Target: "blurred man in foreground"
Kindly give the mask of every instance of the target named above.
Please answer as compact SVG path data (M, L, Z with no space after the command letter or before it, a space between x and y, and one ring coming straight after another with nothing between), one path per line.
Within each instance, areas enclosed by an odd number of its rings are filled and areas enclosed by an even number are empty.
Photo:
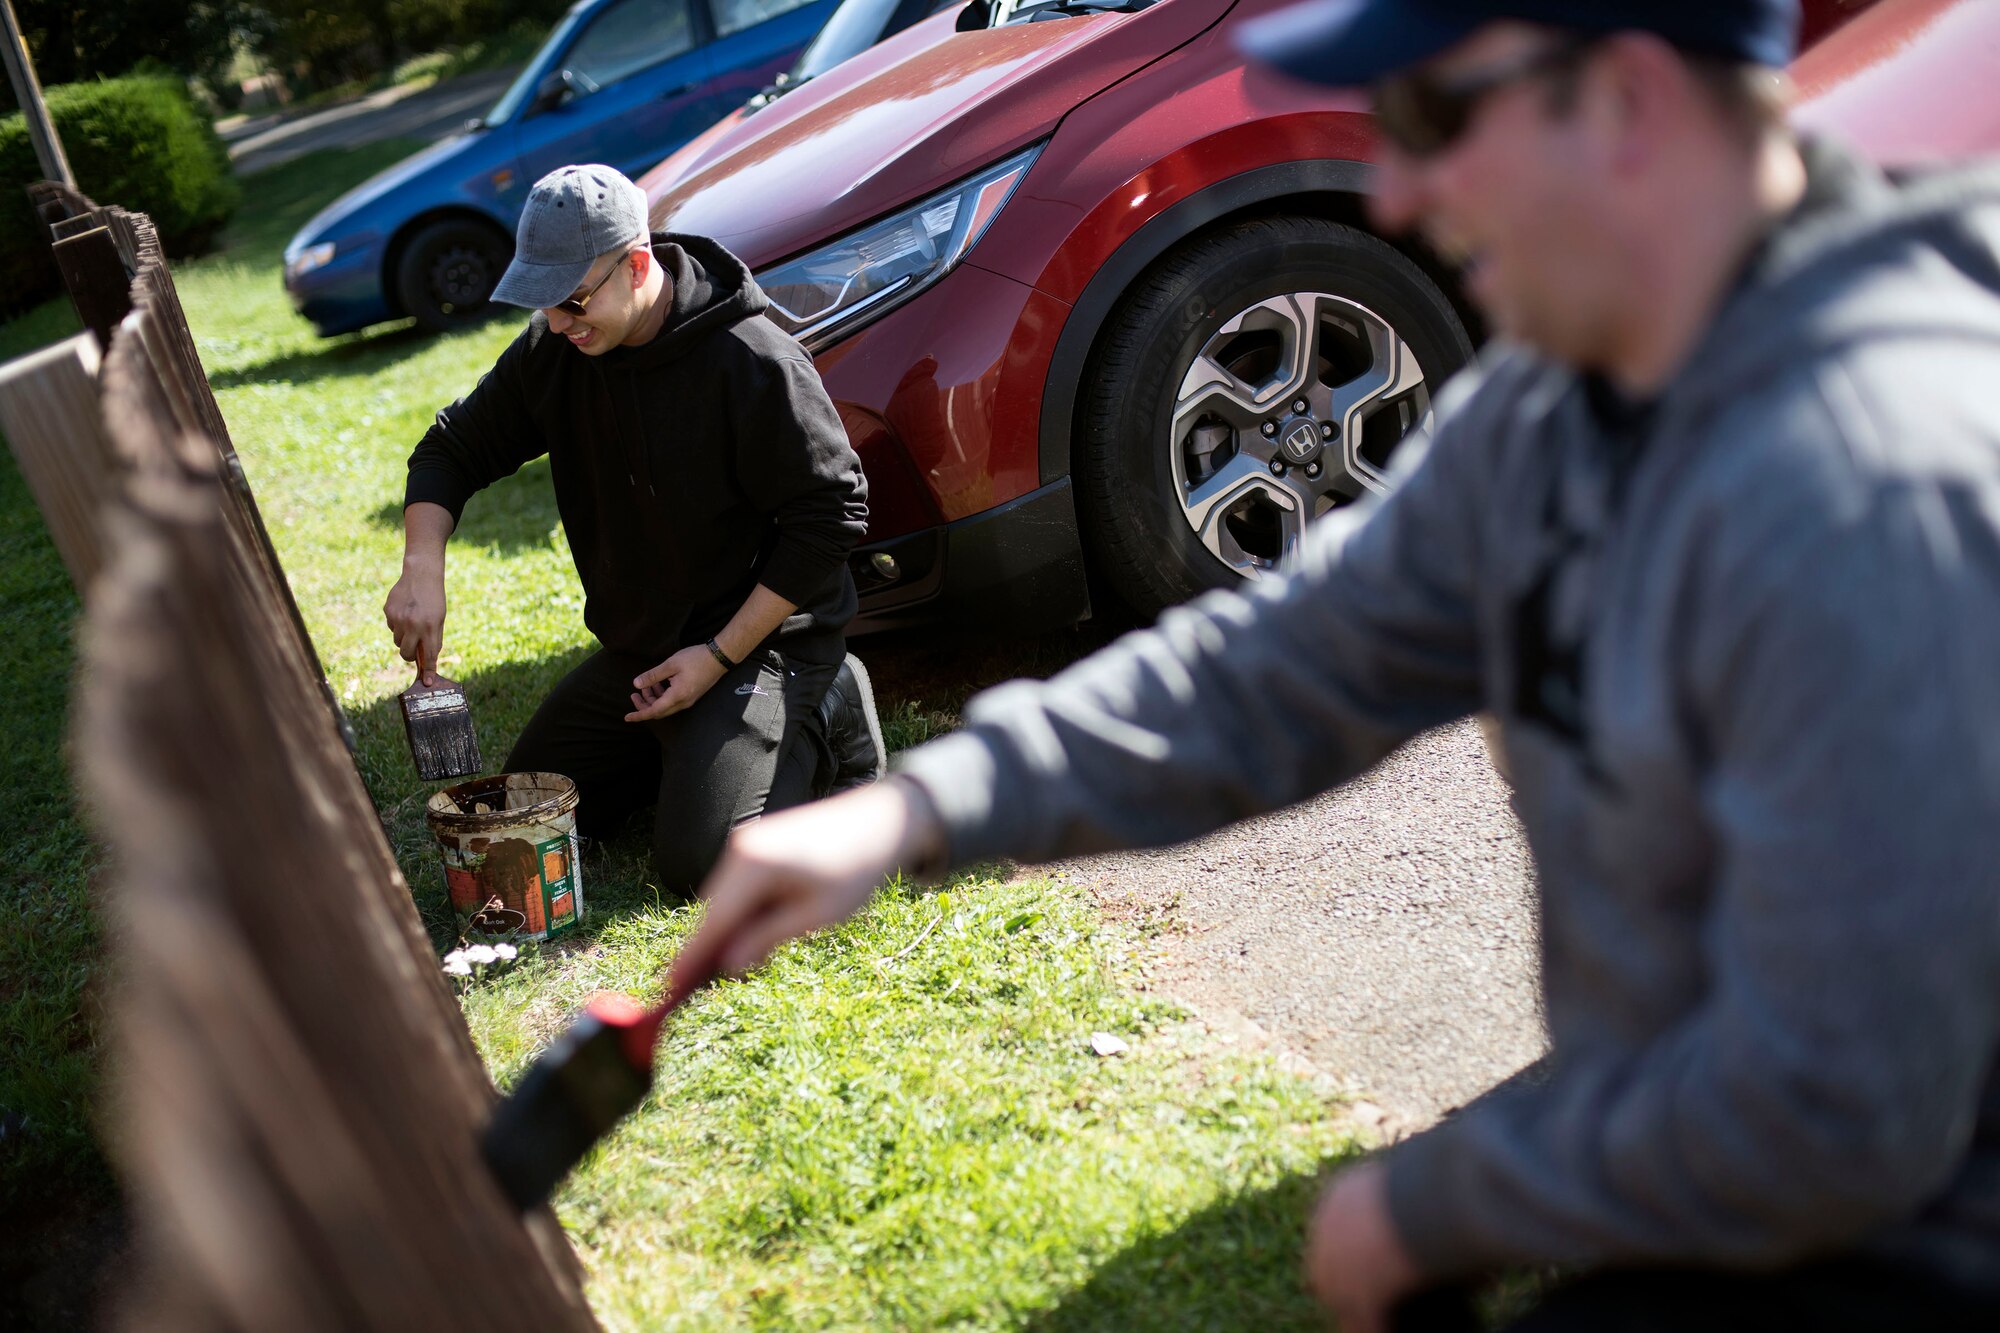
M1577 1269L1522 1328L2000 1328L2000 379L2000 175L1941 173L1898 185L1831 145L1798 142L1784 124L1782 78L1797 20L1786 0L1325 0L1267 20L1254 45L1291 73L1333 84L1373 83L1383 138L1375 214L1453 257L1502 340L1440 399L1432 445L1388 499L1315 526L1287 578L1199 600L1041 685L1014 683L974 701L963 731L915 751L890 783L738 830L708 886L709 917L676 966L749 968L786 940L853 914L892 868L928 873L999 855L1030 859L1185 839L1353 778L1415 733L1485 708L1496 714L1540 879L1545 1002L1553 1045L1547 1081L1498 1093L1333 1181L1312 1222L1307 1277L1352 1333L1380 1328L1409 1295L1525 1263Z

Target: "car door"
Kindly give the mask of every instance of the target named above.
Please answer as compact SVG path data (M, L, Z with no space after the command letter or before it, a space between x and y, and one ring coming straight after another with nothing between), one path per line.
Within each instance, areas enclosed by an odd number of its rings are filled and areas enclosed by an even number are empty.
M706 6L716 36L711 48L720 105L717 116L732 110L773 82L779 73L789 69L797 57L834 12L838 0L696 0Z
M523 121L517 143L522 179L529 182L558 167L574 163L605 163L635 177L711 123L718 115L705 0L612 0L587 18L550 71L569 85L562 100Z

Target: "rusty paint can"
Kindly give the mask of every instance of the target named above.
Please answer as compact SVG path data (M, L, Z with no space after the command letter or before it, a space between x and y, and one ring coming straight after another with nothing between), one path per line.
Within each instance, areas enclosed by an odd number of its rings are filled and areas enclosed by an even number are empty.
M449 787L435 794L426 805L426 821L438 842L447 893L460 926L494 898L525 917L523 939L544 940L577 929L583 918L580 860L574 820L579 796L571 779L555 773L524 772L488 776Z

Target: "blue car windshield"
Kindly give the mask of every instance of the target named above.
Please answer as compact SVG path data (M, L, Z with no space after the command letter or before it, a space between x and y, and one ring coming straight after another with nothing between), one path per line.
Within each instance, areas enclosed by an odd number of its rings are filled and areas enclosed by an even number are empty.
M498 126L513 118L532 97L540 80L545 58L549 52L566 44L578 26L583 5L572 7L523 68L521 73L483 118L487 126Z

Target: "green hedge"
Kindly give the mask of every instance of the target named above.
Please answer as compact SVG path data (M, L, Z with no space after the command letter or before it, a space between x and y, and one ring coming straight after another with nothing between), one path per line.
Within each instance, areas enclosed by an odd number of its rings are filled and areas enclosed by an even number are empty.
M234 211L241 195L222 144L179 82L163 77L132 77L51 87L46 94L51 116L80 190L101 205L116 205L152 216L170 256L199 251ZM60 291L45 232L27 201L24 185L42 177L23 116L18 112L0 118L0 312L12 313Z

